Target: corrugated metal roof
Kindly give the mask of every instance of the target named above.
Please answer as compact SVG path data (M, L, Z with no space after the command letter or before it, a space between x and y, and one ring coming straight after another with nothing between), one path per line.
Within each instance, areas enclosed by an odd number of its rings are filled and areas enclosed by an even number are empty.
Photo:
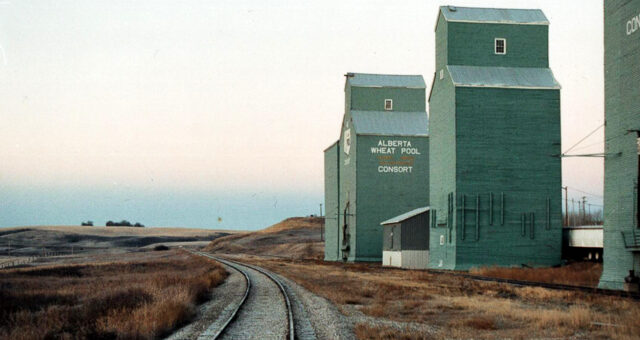
M554 77L552 71L548 68L530 68L508 67L493 67L471 66L449 65L448 70L451 75L453 82L456 86L467 87L487 87L535 89L560 89L561 87Z
M428 118L426 112L410 112L388 111L351 111L351 115L353 120L353 125L357 135L387 135L410 136L428 136Z
M422 75L395 75L375 74L353 73L347 73L349 83L355 87L393 87L416 88L427 88Z
M446 20L450 22L467 22L490 23L515 24L542 25L549 25L549 21L541 10L537 9L508 9L486 8L475 8L451 6L441 6L440 8Z
M381 223L381 225L386 225L399 223L404 221L410 218L418 215L430 210L430 207L421 207L423 208L418 208L390 219L387 220Z

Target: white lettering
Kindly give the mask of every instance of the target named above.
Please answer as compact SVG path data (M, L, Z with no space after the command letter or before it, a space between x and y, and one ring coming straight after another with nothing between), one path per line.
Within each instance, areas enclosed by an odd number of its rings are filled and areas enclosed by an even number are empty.
M378 166L378 172L381 173L412 173L412 166Z
M401 151L402 154L415 155L420 155L420 153L417 148L402 148Z
M395 154L395 148L391 147L371 147L371 153L374 154Z
M398 140L379 140L378 145L378 147L411 147L411 143L410 141Z
M626 34L629 35L636 32L640 27L640 14L636 16L627 21L626 26Z

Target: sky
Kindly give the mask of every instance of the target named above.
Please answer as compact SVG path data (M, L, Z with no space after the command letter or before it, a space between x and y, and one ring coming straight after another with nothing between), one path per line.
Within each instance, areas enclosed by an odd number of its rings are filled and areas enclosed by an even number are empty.
M434 27L439 5L542 9L550 21L550 66L562 87L562 141L564 151L604 123L603 30L602 2L597 0L481 1L251 1L173 1L0 0L0 226L77 224L88 219L102 226L108 219L138 221L146 225L210 228L259 229L291 216L318 214L323 198L323 150L338 138L344 107L344 74L348 72L402 74L422 74L429 86L435 67ZM602 203L603 167L602 158L564 158L563 163L563 185L569 186L569 199L585 196L596 210ZM603 128L599 129L571 153L603 152Z

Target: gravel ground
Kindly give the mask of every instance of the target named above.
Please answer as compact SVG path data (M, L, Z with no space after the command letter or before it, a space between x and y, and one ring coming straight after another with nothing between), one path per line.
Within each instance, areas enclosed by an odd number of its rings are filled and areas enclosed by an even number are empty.
M209 301L201 305L198 309L198 314L195 320L191 323L180 329L166 339L170 340L187 339L207 338L210 329L217 330L228 318L235 307L239 303L243 296L246 289L246 284L244 276L234 269L228 266L224 265L226 269L230 274L224 282L212 291Z
M244 267L251 280L252 287L246 301L238 313L234 322L230 324L221 337L223 339L284 339L288 331L286 303L278 286L265 275L253 269Z
M427 334L433 336L435 336L438 330L436 327L427 324L414 322L402 322L366 315L359 310L355 305L343 305L342 310L346 315L352 327L360 323L366 324L370 326L377 327L377 326L394 328L400 331L403 330L413 332L417 334Z
M307 322L310 323L314 330L313 338L324 339L333 339L337 340L344 339L355 339L355 335L353 332L353 326L338 310L331 302L321 297L310 292L293 281L278 275L286 289L291 292L290 297L294 306L294 313L296 313L298 308L304 311L299 313L304 313ZM298 317L296 317L296 329L298 332ZM302 333L299 339L311 339L302 337Z

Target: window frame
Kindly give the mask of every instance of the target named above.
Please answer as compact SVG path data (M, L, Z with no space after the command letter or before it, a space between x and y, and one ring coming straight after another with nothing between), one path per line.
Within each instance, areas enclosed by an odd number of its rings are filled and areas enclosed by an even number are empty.
M494 41L494 54L497 55L506 55L507 53L507 39L505 38L495 38ZM498 41L503 41L503 51L502 53L498 52Z
M387 111L393 111L393 100L391 99L385 99L384 104L384 110ZM387 108L387 103L390 103L389 108Z

